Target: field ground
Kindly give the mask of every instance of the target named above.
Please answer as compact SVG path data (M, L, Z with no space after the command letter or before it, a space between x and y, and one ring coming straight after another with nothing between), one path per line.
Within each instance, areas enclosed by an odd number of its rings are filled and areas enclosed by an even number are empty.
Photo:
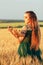
M19 61L19 63L16 64L14 63L16 58L18 58L17 51L19 44L18 40L8 31L8 29L0 29L0 65L20 65L21 64L21 65L23 65L22 63L24 63L24 61L23 62L22 61ZM41 30L41 42L40 42L40 48L42 52L43 53L43 27L40 27ZM9 23L9 24L3 24L3 26L6 26L6 25L9 26L10 25L14 26L15 24ZM35 65L35 63L36 63L36 65L41 65L41 64L38 63L38 61L37 62L35 62L33 65ZM30 63L30 59L28 57L26 61L28 63L28 59ZM29 64L24 64L24 65L29 65ZM17 26L19 23L16 23ZM22 22L20 25L23 24L24 25ZM0 24L0 26L2 26L2 24ZM43 58L43 54L42 54L42 58ZM17 57L15 58L15 57ZM18 59L17 60L18 61ZM20 64L19 64L20 63ZM37 64L38 63L38 64ZM32 65L32 64L31 64ZM43 64L42 65L43 65Z

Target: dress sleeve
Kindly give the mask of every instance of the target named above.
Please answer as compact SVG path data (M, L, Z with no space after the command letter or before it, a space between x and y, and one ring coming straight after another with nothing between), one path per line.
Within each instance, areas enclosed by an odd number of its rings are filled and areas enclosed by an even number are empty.
M27 31L27 29L25 25L21 30L21 34L25 35Z

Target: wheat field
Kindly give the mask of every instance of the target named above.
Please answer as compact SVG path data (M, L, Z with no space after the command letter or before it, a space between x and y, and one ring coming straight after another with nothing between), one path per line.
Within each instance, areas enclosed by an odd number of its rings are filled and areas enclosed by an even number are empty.
M37 59L34 63L34 61L31 63L32 58L30 56L25 58L21 57L23 58L19 58L19 56L17 52L19 45L19 41L7 30L9 29L0 29L0 65L43 65L43 63L40 63ZM43 57L43 27L40 27L41 31L41 37L40 48L42 52L42 59Z

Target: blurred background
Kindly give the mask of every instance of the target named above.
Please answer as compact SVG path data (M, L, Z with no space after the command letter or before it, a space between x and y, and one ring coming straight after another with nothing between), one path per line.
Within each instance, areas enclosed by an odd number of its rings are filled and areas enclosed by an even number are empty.
M21 29L22 26L24 26L24 12L28 10L31 10L35 12L37 16L39 22L41 33L41 40L39 46L41 50L42 53L41 56L43 59L43 0L0 0L0 65L43 65L43 63L40 64L40 63L37 58L38 57L34 57L34 59L29 56L28 58L28 56L25 58L18 58L17 51L19 46L19 42L18 41L8 30L8 26L13 26L11 27ZM28 64L25 64L26 63Z
M25 11L30 10L34 11L36 13L39 20L43 20L43 0L0 0L0 19L7 19L8 20L9 19L14 20L15 19L19 19L23 20L23 16Z
M43 26L43 0L0 0L0 28L3 28L4 27L6 28L8 26L8 23L13 23L13 24L9 24L10 25L14 27L16 27L16 25L18 25L18 21L20 23L22 22L23 23L24 20L24 13L25 11L30 10L34 11L36 14L38 19L41 22L39 24L40 24L40 26ZM21 27L21 25L19 24L19 26L18 27ZM15 21L17 24L14 23ZM13 24L15 24L14 26ZM6 23L7 23L7 24Z

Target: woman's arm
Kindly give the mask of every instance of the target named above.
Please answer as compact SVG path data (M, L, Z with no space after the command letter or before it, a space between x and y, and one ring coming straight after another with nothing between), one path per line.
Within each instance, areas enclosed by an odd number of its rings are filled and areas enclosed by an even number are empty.
M14 28L14 29L9 26L8 29L19 41L20 42L24 39L25 35L24 33L20 33L22 32L16 29L18 28Z

